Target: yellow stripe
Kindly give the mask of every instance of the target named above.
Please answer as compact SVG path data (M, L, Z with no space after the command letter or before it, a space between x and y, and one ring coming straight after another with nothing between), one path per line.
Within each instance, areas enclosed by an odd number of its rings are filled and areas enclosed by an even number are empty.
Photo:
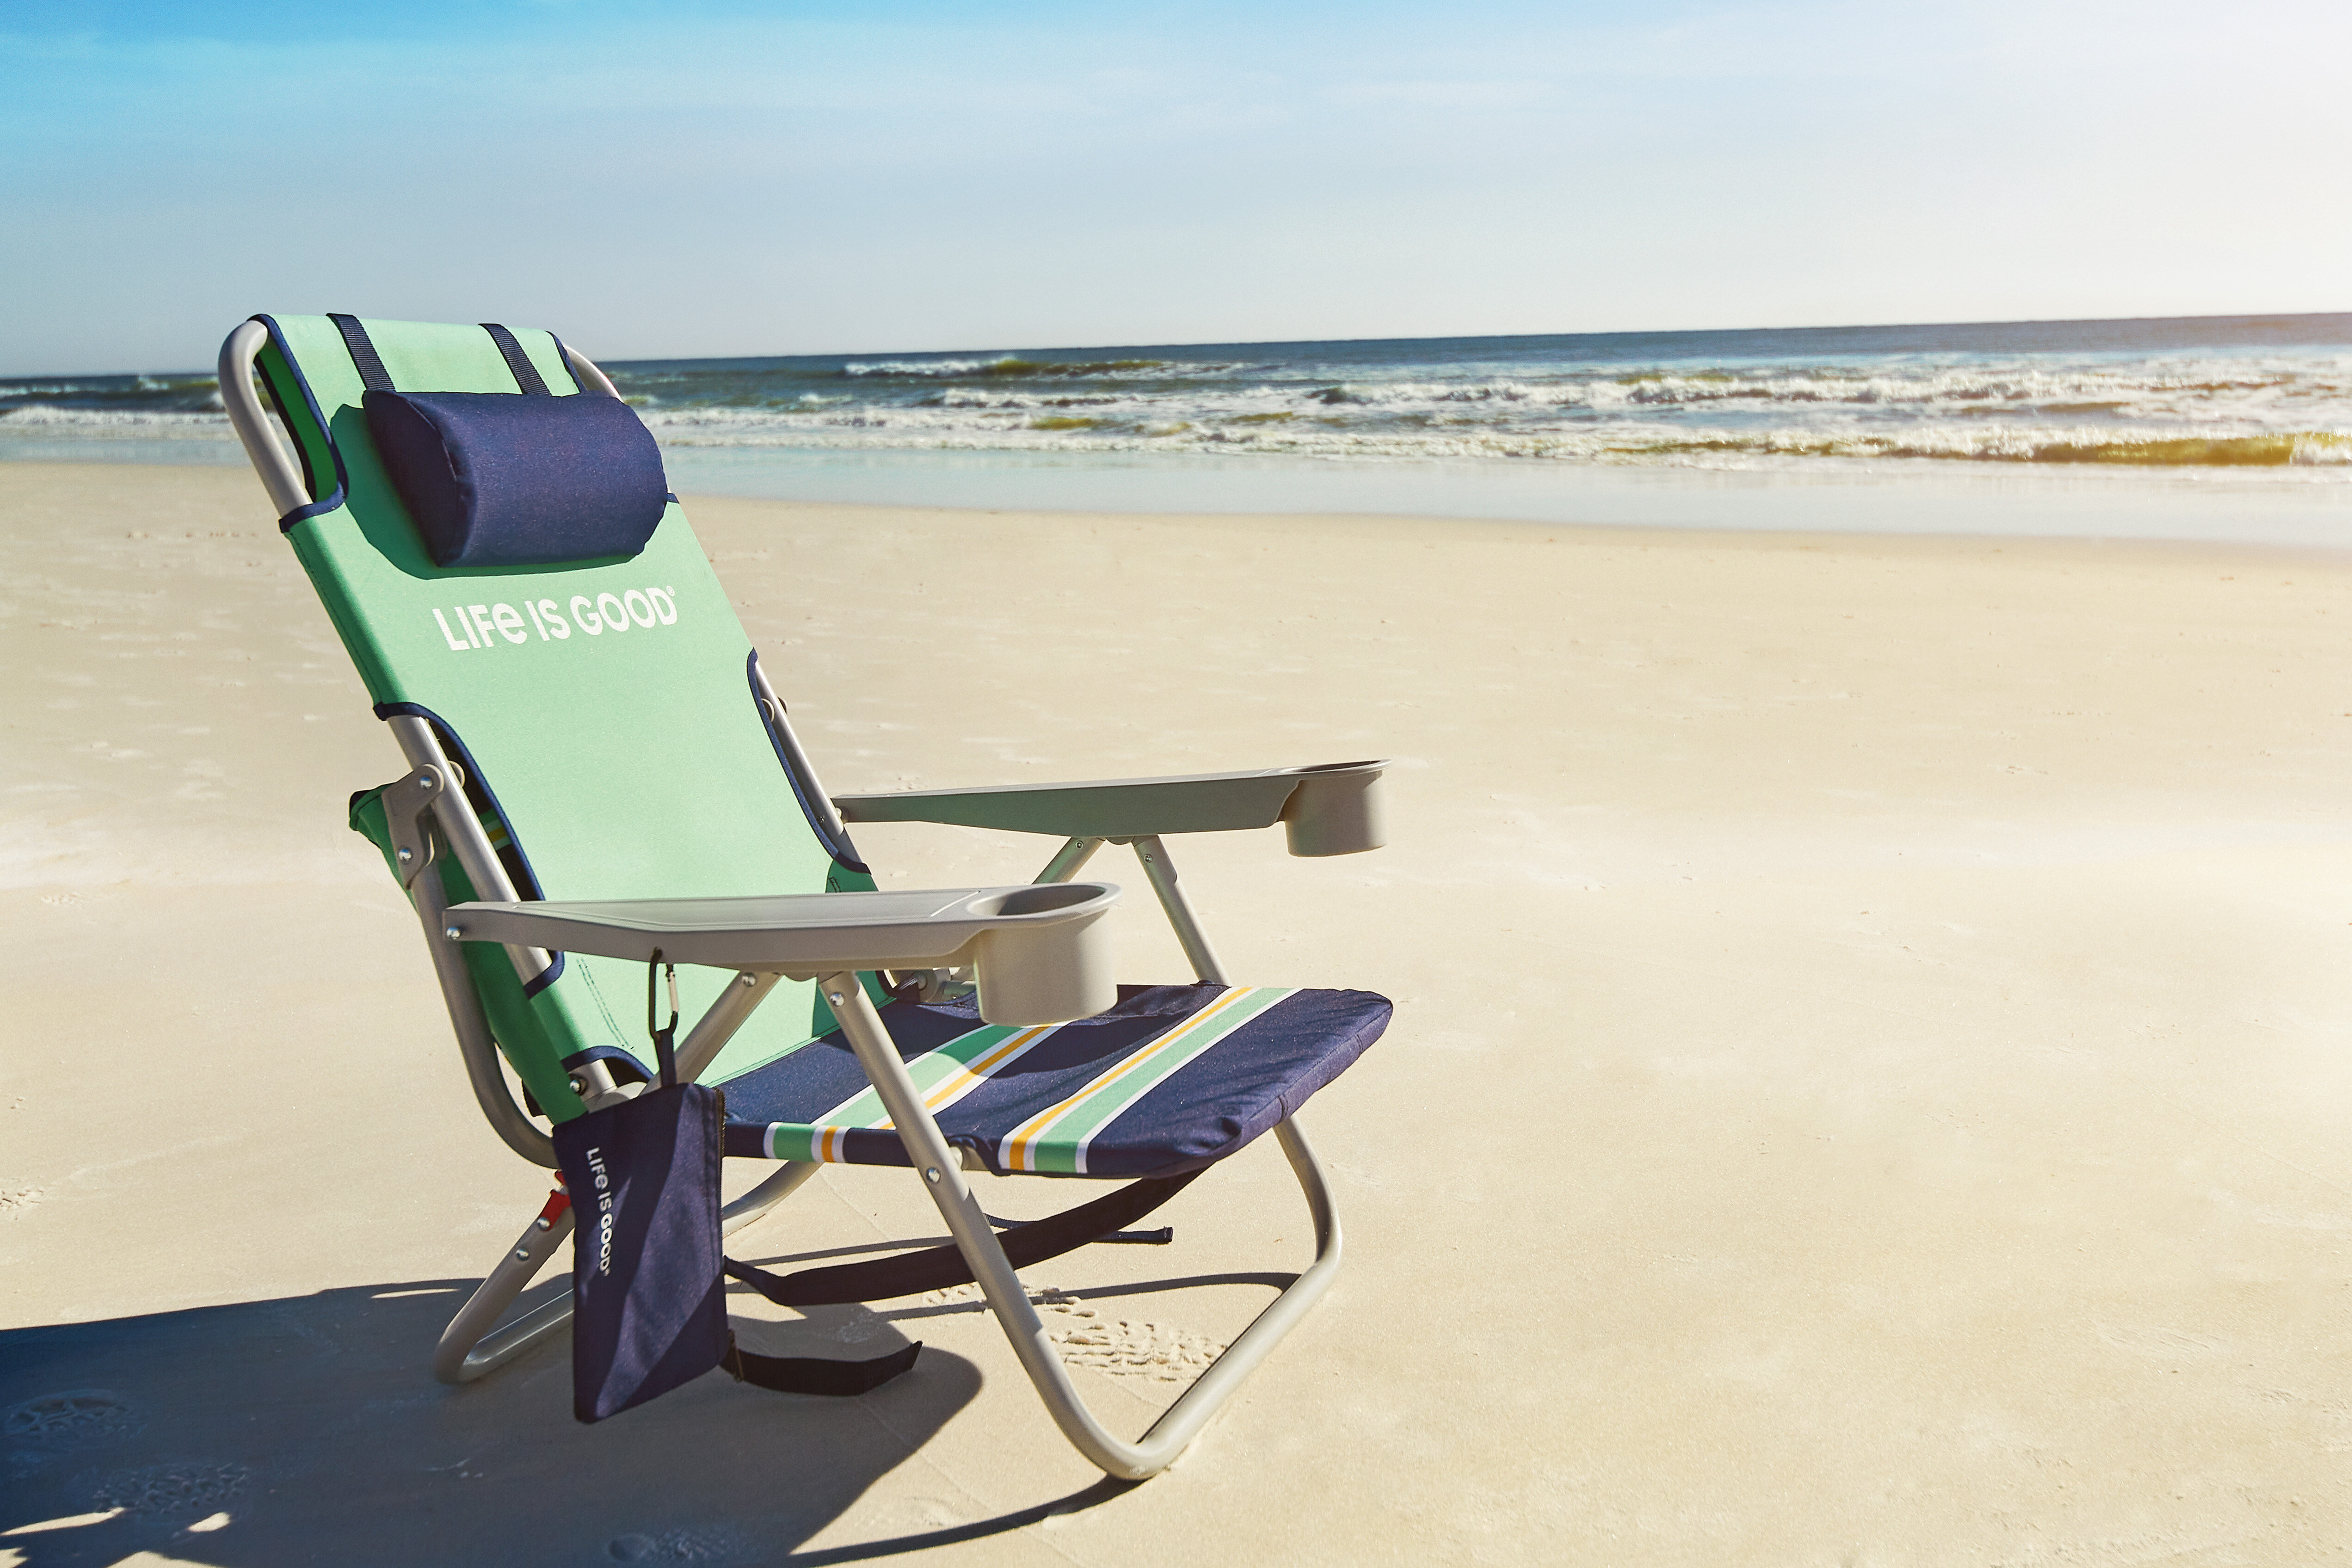
M1000 1066L1061 1026L1057 1025L1034 1026L1015 1033L971 1062L964 1064L936 1085L924 1099L925 1107L935 1112L951 1104L981 1087ZM892 1124L886 1119L876 1125L888 1128Z
M962 1064L938 1082L925 1094L924 1106L934 1113L951 1105L983 1085L994 1071L1061 1025L1033 1026L1011 1035L971 1062ZM813 1150L822 1162L846 1163L845 1136L852 1127L822 1121L813 1125L816 1136ZM896 1130L887 1112L874 1121L861 1124L866 1130ZM824 1114L835 1116L873 1090L870 1084Z
M1030 1146L1045 1128L1085 1099L1118 1082L1196 1031L1222 1009L1261 988L1243 987L1231 988L1175 1029L1133 1054L1107 1073L1094 1079L1072 1095L1030 1119L1006 1138L1004 1162L1007 1170L1033 1169Z

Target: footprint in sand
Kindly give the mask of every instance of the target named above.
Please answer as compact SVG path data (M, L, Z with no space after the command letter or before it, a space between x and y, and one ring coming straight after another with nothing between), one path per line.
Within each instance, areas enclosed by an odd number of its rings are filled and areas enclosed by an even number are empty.
M1030 1291L1031 1303L1038 1309L1050 1338L1066 1363L1122 1376L1168 1383L1191 1382L1225 1349L1223 1343L1176 1327L1114 1316L1076 1298L1049 1287ZM924 1305L981 1305L983 1299L976 1284L927 1293L920 1301Z
M133 1435L144 1425L131 1404L119 1396L104 1390L86 1389L48 1394L21 1402L0 1416L0 1436L14 1443L57 1450L100 1446Z
M200 1518L221 1511L244 1491L252 1472L234 1463L167 1463L138 1469L110 1472L99 1479L91 1494L91 1507L98 1511L118 1510L135 1518L158 1521Z
M614 1561L625 1563L721 1563L758 1555L750 1536L729 1525L698 1527L681 1527L649 1534L632 1532L615 1538L608 1543L607 1553Z
M1047 1323L1049 1334L1067 1363L1125 1376L1160 1382L1184 1383L1196 1377L1223 1351L1223 1344L1184 1330L1143 1321L1114 1317L1093 1307L1047 1292L1037 1303ZM1056 1314L1068 1321L1065 1326L1055 1323Z

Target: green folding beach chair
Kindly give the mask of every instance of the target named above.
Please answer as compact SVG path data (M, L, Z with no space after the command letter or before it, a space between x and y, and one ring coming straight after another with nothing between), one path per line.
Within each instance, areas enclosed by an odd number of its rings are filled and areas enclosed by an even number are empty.
M1292 854L1347 854L1380 844L1379 763L1076 784L828 797L659 468L652 440L596 367L543 330L262 315L238 326L222 349L219 386L235 427L409 770L352 799L350 822L375 844L416 908L476 1098L494 1130L522 1158L553 1169L551 1127L637 1095L655 1071L639 1016L652 961L677 963L692 1023L675 1052L681 1075L725 1087L725 1155L775 1162L775 1171L723 1211L730 1230L766 1213L826 1163L910 1167L936 1204L954 1244L791 1275L769 1293L796 1305L888 1299L975 1279L1055 1421L1087 1458L1113 1476L1141 1479L1163 1468L1332 1279L1341 1245L1329 1196L1295 1113L1381 1035L1391 1006L1371 993L1232 984L1178 885L1166 836L1285 824ZM1302 1186L1317 1235L1313 1261L1138 1442L1113 1437L1083 1406L1014 1270L1117 1231L1268 1130ZM951 822L1065 840L1032 885L877 893L846 825L877 821ZM433 1366L446 1383L474 1379L566 1327L569 1297L500 1322L572 1228L576 1194L559 1188L444 1333ZM1119 988L1108 977L1102 917L1119 890L1076 876L1105 843L1131 845L1194 970L1194 983ZM1105 1197L1000 1235L964 1180L967 1170L1120 1183Z

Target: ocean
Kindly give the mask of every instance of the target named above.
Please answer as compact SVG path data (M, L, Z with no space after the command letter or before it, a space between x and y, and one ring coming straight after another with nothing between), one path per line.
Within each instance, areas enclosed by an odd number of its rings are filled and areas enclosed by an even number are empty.
M626 363L614 379L669 444L845 450L1254 453L1326 459L1457 459L1742 468L1896 460L2198 466L2335 466L2352 476L2352 315L1184 346Z
M1213 510L1406 510L1568 520L1613 507L1635 522L1709 522L1673 497L1783 494L1797 518L1840 511L1820 491L1900 485L1906 475L2064 476L2065 486L2000 484L1985 493L2053 501L2121 493L2104 475L2169 480L2157 493L2210 498L2217 480L2242 506L2291 519L2254 529L2290 543L2352 542L2352 314L1302 342L1204 344L618 361L604 366L660 440L678 486L811 499ZM0 380L0 457L236 461L211 375L191 373ZM1659 485L1667 473L1716 476L1713 486Z

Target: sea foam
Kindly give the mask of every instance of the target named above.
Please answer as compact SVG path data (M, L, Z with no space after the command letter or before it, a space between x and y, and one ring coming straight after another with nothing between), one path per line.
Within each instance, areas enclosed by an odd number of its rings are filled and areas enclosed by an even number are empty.
M2352 479L2352 316L1493 339L1250 344L614 363L605 367L658 438L670 447L840 451L1270 455L1338 462L1431 459L1628 466L1829 469L1895 462L2287 471L2330 484ZM226 438L211 379L195 375L0 381L0 434Z

